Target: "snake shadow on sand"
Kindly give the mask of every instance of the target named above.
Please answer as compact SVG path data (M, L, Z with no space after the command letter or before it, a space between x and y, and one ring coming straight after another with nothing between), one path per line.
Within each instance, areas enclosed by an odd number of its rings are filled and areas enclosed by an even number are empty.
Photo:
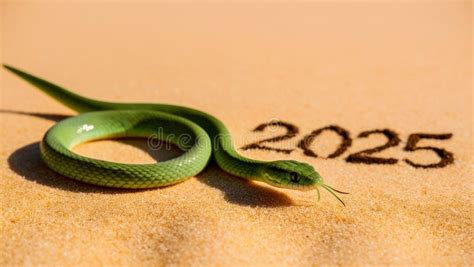
M67 178L52 171L41 160L40 155L39 142L34 142L18 149L9 156L8 160L9 168L19 175L27 179L50 187L73 192L99 193L108 194L135 193L147 190L161 190L159 189L120 189L103 187L91 185L78 181ZM271 188L254 183L226 173L221 170L212 162L204 171L197 175L198 181L222 191L226 201L243 206L250 206L273 207L289 206L293 205L292 200L285 194ZM163 161L177 156L175 152L166 151L166 149L152 150L143 142L138 142L128 139L117 139L118 142L136 147L146 152L157 161ZM0 113L31 116L57 122L68 117L64 115L4 110L0 110Z

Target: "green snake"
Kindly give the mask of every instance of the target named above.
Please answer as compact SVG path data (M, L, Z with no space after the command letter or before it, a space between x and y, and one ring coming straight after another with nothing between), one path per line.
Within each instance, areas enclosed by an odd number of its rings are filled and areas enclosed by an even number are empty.
M336 193L344 193L325 184L320 174L309 164L291 160L261 161L247 158L238 154L234 148L230 133L222 122L210 114L187 107L164 104L130 103L115 103L95 100L81 96L52 83L5 64L4 67L63 104L82 114L58 122L46 132L40 145L41 157L45 164L54 171L69 178L96 185L121 188L155 188L179 183L200 173L212 158L221 169L228 173L243 178L263 182L276 187L300 190L316 189L318 201L320 197L318 186L324 188L344 204ZM150 135L176 145L185 152L179 156L169 160L152 164L130 164L118 163L86 157L71 151L74 147L82 143L95 140L130 137L150 138ZM187 137L184 143L182 136Z

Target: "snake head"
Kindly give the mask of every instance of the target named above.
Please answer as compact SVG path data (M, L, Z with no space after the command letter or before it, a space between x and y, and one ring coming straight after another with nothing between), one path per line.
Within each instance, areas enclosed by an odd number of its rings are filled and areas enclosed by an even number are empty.
M323 183L323 180L319 173L309 164L291 160L281 160L279 161L274 161L264 165L260 171L260 174L263 179L263 181L273 186L290 189L305 190L315 189L316 185Z
M323 179L319 173L310 165L305 163L289 160L283 160L279 161L275 161L264 164L260 171L260 176L263 181L273 186L290 189L300 190L304 191L313 189L317 189L317 196L319 201L320 195L318 187L319 186L323 188L333 195L339 201L345 206L344 202L341 199L336 193L345 194L349 193L337 190L324 183Z

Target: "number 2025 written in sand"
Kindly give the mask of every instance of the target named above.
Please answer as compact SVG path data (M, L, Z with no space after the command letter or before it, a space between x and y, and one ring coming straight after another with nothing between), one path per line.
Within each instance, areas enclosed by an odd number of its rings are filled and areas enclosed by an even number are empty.
M388 129L376 129L361 132L356 138L366 138L375 134L384 136L387 140L384 144L368 149L352 153L345 158L345 161L349 163L372 164L397 164L399 160L395 158L386 158L373 156L375 154L391 147L397 147L401 141L399 134L392 130ZM405 163L416 168L441 168L453 163L454 159L453 153L441 148L430 146L419 146L418 142L422 139L446 140L452 137L451 133L436 134L422 133L414 133L409 135L406 145L403 149L408 152L415 152L421 150L426 150L434 152L439 158L438 162L427 164L416 163L409 159L404 159ZM305 136L298 142L297 147L303 151L306 156L316 158L320 157L315 150L310 148L311 143L324 131L328 131L336 133L340 137L341 142L334 152L330 154L325 158L329 159L336 158L342 155L351 146L353 141L348 130L336 125L331 125L314 130ZM246 150L257 149L278 152L288 154L292 153L296 149L286 149L271 147L264 144L269 143L276 143L296 137L299 132L298 127L291 123L280 121L272 121L267 123L263 123L257 126L253 131L256 132L262 132L269 127L280 127L286 129L286 133L261 140L243 146L241 149Z

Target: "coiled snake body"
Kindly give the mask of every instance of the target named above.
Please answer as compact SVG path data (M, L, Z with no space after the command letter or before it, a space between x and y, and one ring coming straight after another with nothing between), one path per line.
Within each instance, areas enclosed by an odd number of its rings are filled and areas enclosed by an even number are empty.
M212 157L222 170L239 177L263 182L278 187L301 190L324 188L342 202L335 192L343 193L325 184L322 178L312 166L305 163L289 160L282 160L267 162L250 159L239 155L234 149L229 131L221 121L209 114L193 109L176 105L133 103L116 103L100 101L84 97L42 79L5 64L4 67L41 90L58 101L81 114L61 121L47 131L41 143L41 156L46 165L54 171L70 178L97 185L124 188L150 188L176 184L196 175L204 169ZM99 139L130 137L140 137L147 138L153 135L157 138L173 143L185 151L181 156L167 161L150 164L125 164L89 158L73 152L72 148L81 143ZM191 137L185 146L179 141L179 137L185 135Z

